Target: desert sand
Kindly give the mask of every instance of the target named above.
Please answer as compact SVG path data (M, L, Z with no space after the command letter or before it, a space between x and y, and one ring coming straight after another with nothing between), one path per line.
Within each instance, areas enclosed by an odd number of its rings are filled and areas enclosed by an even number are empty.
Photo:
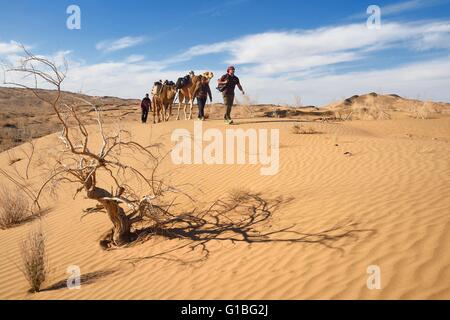
M96 205L81 194L73 200L76 187L70 184L60 187L57 200L47 197L48 212L40 219L6 230L0 230L0 299L450 299L450 117L444 104L441 111L423 119L413 116L410 111L397 106L396 110L388 109L392 119L340 121L328 120L315 113L316 120L299 113L293 118L241 117L236 127L244 129L280 129L280 167L277 175L261 176L257 165L174 165L169 161L163 163L163 171L170 172L170 179L180 185L190 183L196 187L191 190L199 201L196 205L204 206L234 190L249 190L269 199L281 197L285 200L271 214L270 222L259 227L264 232L291 227L295 231L307 234L326 236L324 241L311 241L248 243L244 241L217 240L206 243L207 258L201 248L172 250L184 244L195 244L195 239L169 238L157 234L145 243L105 252L98 244L98 238L111 226L106 214L98 213L81 218L84 209ZM20 244L23 238L37 224L41 224L47 239L47 252L51 272L40 293L28 294L28 285L20 270ZM170 148L170 134L177 128L193 129L193 121L172 121L155 125L138 123L138 116L120 123L140 142L157 141ZM35 189L43 181L51 154L55 152L58 141L56 133L36 139L35 159L32 164L29 185ZM9 173L22 172L27 164L22 151L28 145L19 145L0 154L0 167ZM72 265L80 266L83 278L80 290L66 289L67 268ZM367 267L378 264L381 271L381 290L369 290ZM293 134L291 130L294 123L313 128L319 133L309 135ZM230 127L212 117L204 123L204 128L217 128L223 131ZM336 104L325 110L349 107L348 102ZM335 238L342 230L350 231L350 236ZM280 240L290 238L288 234L279 235ZM1 175L0 184L10 183ZM407 100L402 106L411 105Z

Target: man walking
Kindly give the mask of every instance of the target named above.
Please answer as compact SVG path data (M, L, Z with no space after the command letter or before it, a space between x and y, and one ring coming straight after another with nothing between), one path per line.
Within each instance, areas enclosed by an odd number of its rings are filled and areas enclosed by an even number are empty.
M146 97L142 100L141 105L142 116L141 117L142 123L146 123L149 111L151 111L151 101L149 97L149 94L146 94Z
M203 121L205 121L205 111L204 111L208 96L209 96L210 102L212 102L212 95L211 90L209 85L209 81L207 78L203 77L200 84L197 96L198 108L199 112L198 116L198 120Z
M240 83L239 78L235 76L235 66L230 66L227 70L227 74L223 75L218 81L219 87L223 87L223 95L224 103L226 107L226 112L224 118L225 122L229 124L233 124L231 117L231 111L234 103L235 93L235 87L237 86L244 96L245 93Z

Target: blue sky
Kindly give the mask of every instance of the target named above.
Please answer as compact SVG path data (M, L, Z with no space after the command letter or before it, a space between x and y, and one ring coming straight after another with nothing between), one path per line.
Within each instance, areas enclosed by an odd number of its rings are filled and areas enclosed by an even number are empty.
M149 91L153 81L166 78L174 80L192 70L199 73L208 70L220 76L229 64L236 65L238 74L251 100L260 103L291 103L300 96L304 104L323 105L351 95L374 91L382 93L395 93L414 98L450 101L450 0L364 1L295 1L291 0L149 1L60 0L56 1L22 0L10 1L0 0L0 61L15 64L20 54L16 43L22 43L35 53L61 61L63 56L69 63L70 68L64 89L98 95L111 95L139 98ZM81 8L81 30L70 30L66 27L67 7L73 4ZM367 7L374 4L381 8L381 25L379 29L368 29L367 24ZM217 91L214 100L221 100Z

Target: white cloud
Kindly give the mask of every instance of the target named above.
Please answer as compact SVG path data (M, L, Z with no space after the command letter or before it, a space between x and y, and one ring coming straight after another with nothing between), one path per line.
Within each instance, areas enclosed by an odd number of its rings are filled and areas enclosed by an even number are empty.
M422 36L418 38L416 42L414 43L414 47L418 50L425 51L423 50L441 49L450 48L450 23L443 23L441 24L431 24L424 27L422 32Z
M374 91L389 93L395 93L406 96L450 101L450 56L442 56L444 51L439 51L440 59L433 50L433 60L422 60L418 62L398 65L393 67L373 69L370 64L364 60L387 49L403 49L410 59L424 50L448 49L450 41L450 21L429 21L409 23L385 23L380 30L368 30L364 24L354 24L306 30L299 30L254 34L231 40L208 44L201 44L186 49L184 53L172 56L160 61L150 61L139 55L132 55L122 60L94 64L73 60L69 61L69 73L63 89L78 92L81 88L86 94L99 95L113 95L128 98L138 98L150 91L154 81L161 79L175 80L190 70L172 69L181 62L187 62L199 57L214 54L222 54L220 63L232 63L237 65L239 76L246 91L252 97L263 103L290 103L295 96L302 96L304 104L320 105L352 95ZM354 65L350 62L357 62L360 69L365 68L370 70L340 74L333 69L337 65L343 62L349 71ZM52 56L61 57L74 56L69 52L63 51ZM216 74L216 80L225 70L210 70ZM215 91L215 100L220 102L220 94Z
M430 7L439 5L447 1L437 0L409 0L411 1L406 1L393 4L382 7L381 10L382 14L386 16L387 15L391 15L401 13L408 11L418 10L426 7Z
M112 61L90 65L71 61L67 78L63 85L65 90L79 92L82 88L86 94L95 95L104 95L117 96L127 98L138 98L149 92L154 82L160 79L167 79L174 80L186 73L183 71L163 71L159 62L149 62L139 59L143 57L132 56L118 61Z
M360 94L375 91L382 93L395 93L407 97L429 99L443 101L450 101L450 56L443 58L429 61L425 61L387 69L339 74L327 74L313 75L305 79L294 79L284 74L277 77L263 77L251 72L240 73L241 82L249 95L263 103L291 103L296 95L301 96L305 104L321 105L356 94ZM185 71L179 70L167 71L155 69L152 65L144 64L138 65L125 62L114 62L88 66L80 66L72 68L64 88L71 91L79 91L81 82L84 88L91 88L86 93L96 95L115 95L128 98L138 98L149 92L154 81L160 79L169 79L174 80L183 75ZM219 92L213 90L215 101L220 101L221 97ZM216 75L215 79L222 74L220 70L212 70Z
M0 42L0 55L14 54L22 51L20 44L14 41L9 41L11 42Z
M408 64L394 68L379 70L355 72L343 74L310 74L306 79L296 79L285 73L281 74L277 77L263 77L251 71L238 73L246 92L261 103L291 103L295 96L301 96L304 104L321 105L354 95L376 91L382 93L395 93L407 97L429 99L443 101L450 101L450 55L444 58ZM109 95L127 98L140 98L150 91L154 81L161 79L175 80L185 74L185 70L161 70L156 64L147 62L131 63L125 60L121 61L87 65L73 61L69 61L70 66L68 76L63 85L64 90L76 92L82 91L87 94L100 96ZM216 76L212 84L214 100L221 101L221 94L213 88L216 80L224 70L212 70Z
M127 57L126 61L129 63L133 63L140 62L145 60L145 56L143 55L131 55Z
M165 60L164 64L190 60L196 57L217 53L223 53L228 55L226 62L243 66L247 70L251 70L256 73L268 76L276 76L280 73L305 71L314 68L321 68L340 63L358 60L366 57L369 52L374 52L393 47L407 47L413 50L425 50L439 47L448 46L449 41L441 43L450 37L450 22L444 20L443 22L413 23L385 23L380 30L369 30L365 24L354 24L302 31L269 32L245 36L234 40L209 44L198 45L190 48L184 53Z
M406 97L428 99L439 101L450 101L450 57L450 56L439 59L408 64L392 68L348 73L344 74L324 74L310 78L297 80L285 77L276 78L256 77L251 74L242 74L241 78L247 92L257 94L260 101L278 103L291 103L295 95L301 96L304 104L322 105L357 94L362 94L374 91L386 94L395 93Z
M109 52L111 52L121 50L135 46L136 46L145 42L147 38L143 37L135 37L127 36L119 39L113 40L107 40L100 42L96 45L96 49L100 51Z
M64 51L59 51L49 57L47 57L59 67L64 66L65 63L68 62L69 56L70 54L71 56L72 52L71 50L62 50Z
M397 15L405 12L418 10L430 7L438 6L449 2L449 0L409 0L405 1L396 3L380 7L382 17ZM364 9L364 12L359 13L351 15L348 19L363 19L368 17L367 13Z

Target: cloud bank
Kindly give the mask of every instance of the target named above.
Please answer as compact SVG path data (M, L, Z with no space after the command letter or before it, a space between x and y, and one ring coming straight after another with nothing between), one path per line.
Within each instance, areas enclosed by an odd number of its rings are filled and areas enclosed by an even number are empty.
M70 69L65 86L65 90L78 91L82 90L89 94L139 98L150 91L153 82L159 79L176 79L191 70L189 64L214 55L218 62L204 67L219 76L224 72L226 64L235 64L246 92L260 103L291 103L295 96L301 96L304 103L310 105L322 105L355 94L377 91L381 93L395 93L409 97L450 101L450 21L417 21L407 23L391 22L383 24L381 30L369 30L365 24L348 24L305 30L273 31L247 35L226 41L196 45L162 60L151 60L138 53L113 61L94 64L85 63L75 57L75 53L61 51L69 61ZM96 48L105 51L118 50L142 43L143 38L122 38ZM0 42L0 57L12 59L19 53L13 47L16 42ZM392 55L390 51L405 57L385 66L381 61L383 57ZM220 101L220 95L217 91L215 101Z

